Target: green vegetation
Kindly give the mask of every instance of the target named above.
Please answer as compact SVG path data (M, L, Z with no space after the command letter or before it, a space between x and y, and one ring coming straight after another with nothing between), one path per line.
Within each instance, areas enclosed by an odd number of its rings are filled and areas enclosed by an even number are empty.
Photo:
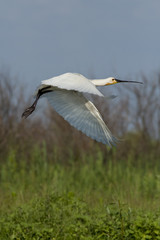
M85 153L82 159L76 162L71 158L66 160L67 164L58 163L58 158L54 163L48 162L46 148L44 144L41 148L35 147L32 153L33 156L29 163L26 158L17 160L19 153L14 150L10 150L6 161L1 164L0 173L0 239L64 239L160 239L160 164L159 159L155 160L154 165L139 159L135 164L131 156L127 162L120 158L117 162L109 160L104 164L100 149L94 157Z

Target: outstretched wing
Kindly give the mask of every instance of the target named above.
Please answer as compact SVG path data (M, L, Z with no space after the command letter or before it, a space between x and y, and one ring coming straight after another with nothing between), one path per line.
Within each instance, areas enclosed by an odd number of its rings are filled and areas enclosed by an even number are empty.
M80 92L93 94L96 95L104 97L103 96L103 95L96 87L93 83L82 75L77 73L66 73L61 75L60 75L56 77L51 78L47 80L43 80L42 83L42 87L45 85L47 85L60 88L60 89L73 90ZM40 87L41 89L41 86Z
M92 102L88 101L83 95L83 94L73 91L63 90L57 89L52 92L48 93L45 94L48 100L51 105L55 110L58 113L67 121L73 126L84 133L88 136L97 141L109 145L114 144L115 140L108 128L104 122L99 112Z

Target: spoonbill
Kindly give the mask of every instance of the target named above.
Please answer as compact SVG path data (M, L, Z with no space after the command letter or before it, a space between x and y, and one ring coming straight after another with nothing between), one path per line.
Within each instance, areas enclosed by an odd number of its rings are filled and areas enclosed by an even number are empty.
M87 99L84 93L87 93L103 97L105 96L95 87L98 86L105 86L120 83L126 82L131 83L138 83L142 84L141 82L133 81L119 80L115 78L111 77L104 79L88 79L82 75L77 73L67 73L42 81L35 94L36 98L32 105L23 112L22 118L26 118L35 110L37 103L39 99L42 95L46 96L49 102L56 112L64 118L71 125L91 138L97 141L110 146L116 142L116 138L113 136L103 120L101 115L93 103Z

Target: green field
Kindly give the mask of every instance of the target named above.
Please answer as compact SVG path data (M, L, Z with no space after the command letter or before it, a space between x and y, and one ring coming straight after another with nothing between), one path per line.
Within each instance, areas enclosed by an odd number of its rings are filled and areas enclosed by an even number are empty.
M35 147L30 160L25 159L16 159L19 155L16 151L11 149L6 160L1 164L0 173L0 239L6 240L11 239L21 240L24 239L115 239L160 239L160 162L158 158L152 164L144 159L137 159L135 165L135 159L131 156L127 159L121 159L115 162L113 157L105 162L101 151L97 149L96 157L95 155L85 153L81 161L75 161L71 153L69 159L66 159L66 164L58 163L59 159L54 154L55 161L50 163L47 159L47 154L45 144L42 148Z

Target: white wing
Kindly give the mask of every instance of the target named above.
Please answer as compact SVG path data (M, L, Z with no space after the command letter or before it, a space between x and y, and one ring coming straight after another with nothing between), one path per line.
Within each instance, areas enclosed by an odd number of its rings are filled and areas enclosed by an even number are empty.
M103 97L103 95L96 87L93 83L82 75L77 73L67 73L60 75L56 77L51 78L47 80L43 80L42 83L42 88L44 84L45 85L49 85L51 86L61 88L59 89L74 90L79 92L83 92L97 95ZM41 89L41 86L40 87Z
M45 95L48 99L48 100L51 105L55 110L57 112L67 121L73 126L84 133L88 136L97 141L109 145L114 144L115 140L111 133L104 122L99 112L92 102L88 101L82 94L74 91L70 91L57 89L52 92L45 94Z

